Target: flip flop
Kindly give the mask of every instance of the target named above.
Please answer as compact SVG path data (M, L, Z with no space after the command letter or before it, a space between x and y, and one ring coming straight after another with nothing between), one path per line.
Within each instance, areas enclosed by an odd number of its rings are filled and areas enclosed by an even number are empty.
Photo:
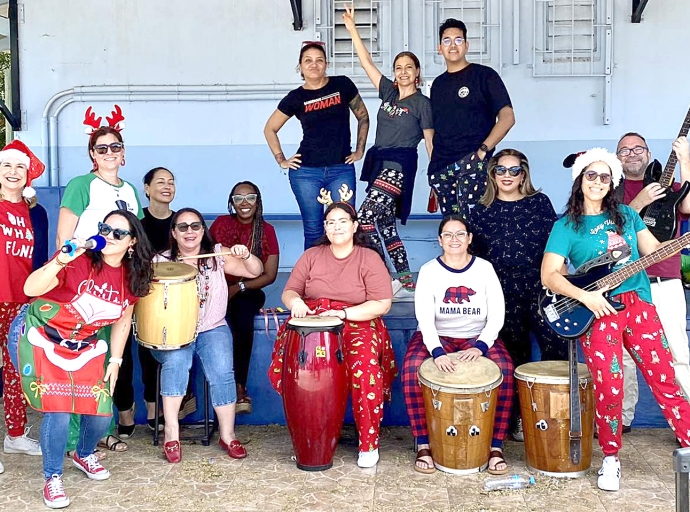
M114 452L122 452L127 451L128 447L126 443L116 435L110 434L105 437L105 441L102 440L98 442L97 447L104 448Z
M421 458L424 457L433 457L429 448L423 448L425 449L420 449L417 453L414 466L415 471L425 474L432 474L436 472L436 469L432 462L431 467L428 467L429 463ZM427 465L427 468L422 468L417 465L417 462L421 462Z
M509 472L509 468L507 463L503 457L503 452L499 450L490 450L489 465L487 469L487 472L492 475L503 475ZM503 464L506 466L504 469L500 470L495 469L498 464ZM490 464L491 459L501 459L493 464L493 469Z

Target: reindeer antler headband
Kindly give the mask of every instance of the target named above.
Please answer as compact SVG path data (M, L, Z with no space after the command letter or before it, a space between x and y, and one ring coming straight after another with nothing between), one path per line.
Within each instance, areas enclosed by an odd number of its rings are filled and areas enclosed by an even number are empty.
M95 114L92 110L92 106L89 106L85 113L85 118L83 124L87 126L84 133L91 135L101 127L102 116L97 118ZM124 116L122 115L122 111L119 105L114 105L114 109L111 113L111 117L106 117L109 126L119 132L125 128L124 120Z
M353 197L354 193L346 184L342 184L338 191L341 200L336 203L340 204L347 205L352 214L356 217L356 212L353 206L348 201ZM322 187L320 190L320 195L317 199L318 202L324 205L329 206L335 203L334 202L331 196L331 192Z

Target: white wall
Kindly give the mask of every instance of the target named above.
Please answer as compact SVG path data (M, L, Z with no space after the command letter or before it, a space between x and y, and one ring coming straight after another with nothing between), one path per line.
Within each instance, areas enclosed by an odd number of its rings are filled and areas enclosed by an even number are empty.
M304 0L307 29L294 33L289 0L206 0L197 3L178 0L115 0L77 1L33 0L24 4L25 21L20 26L22 107L27 113L27 129L19 135L41 153L41 115L48 99L57 92L78 85L230 84L296 84L300 80L294 68L301 41L314 38L311 16L312 1ZM537 186L542 186L559 209L567 197L569 173L560 166L565 154L597 143L612 148L621 133L637 129L647 136L654 151L664 160L689 102L690 73L686 56L689 41L690 1L656 0L648 4L642 24L630 24L630 0L616 0L614 16L614 67L611 125L603 125L603 78L533 78L531 69L532 1L521 2L521 64L512 65L512 0L503 0L503 53L506 64L500 70L514 102L517 123L504 144L524 149L531 160ZM192 205L210 213L224 211L228 189L235 181L249 177L262 187L269 212L297 212L296 204L263 139L262 129L277 100L212 103L150 102L120 102L127 119L124 135L129 149L125 176L138 183L145 170L155 165L167 165L176 172L180 186L176 206ZM87 141L81 123L88 103L75 102L63 110L59 118L61 183L91 168L84 149ZM419 52L422 39L417 19L419 3L411 0L410 50ZM294 119L279 134L288 151L295 149L302 133ZM418 178L414 211L423 212L427 195L423 171ZM400 26L402 16L395 11L393 42L401 45ZM113 103L95 103L99 115L107 115ZM366 102L373 116L379 103L373 98ZM427 167L422 151L419 165Z

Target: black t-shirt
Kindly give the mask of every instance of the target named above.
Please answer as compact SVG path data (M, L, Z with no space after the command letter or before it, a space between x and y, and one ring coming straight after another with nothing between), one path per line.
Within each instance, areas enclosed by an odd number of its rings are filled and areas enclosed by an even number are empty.
M445 72L436 78L433 82L430 95L435 133L434 137L432 158L428 170L429 174L457 161L471 152L477 151L495 125L498 113L504 106L511 106L510 98L502 80L496 71L489 67L478 64L471 64L461 70L453 73Z
M172 219L175 212L173 211L169 217L165 219L158 219L152 215L147 207L143 209L144 217L141 221L143 227L155 251L158 252L169 249L169 242Z
M316 90L311 90L300 87L289 92L279 103L278 110L290 117L295 116L300 120L303 131L303 138L298 150L301 155L302 165L306 167L317 167L342 164L351 151L350 112L349 104L358 94L357 86L346 76L332 76L324 87Z
M377 115L377 125L375 145L380 148L416 148L423 137L423 130L433 128L430 100L419 91L403 100L399 100L399 92L391 80L382 75L379 86L379 97L383 100Z

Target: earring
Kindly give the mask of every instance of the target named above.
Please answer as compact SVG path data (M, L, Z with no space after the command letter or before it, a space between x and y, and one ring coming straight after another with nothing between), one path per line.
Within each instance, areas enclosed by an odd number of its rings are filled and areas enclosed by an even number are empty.
M130 245L127 251L127 255L130 260L133 257L134 251L133 247L131 246Z
M126 164L124 156L122 159L121 166L125 166Z
M416 77L415 80L415 85L418 89L420 82L419 77Z
M97 171L98 169L98 165L94 160L93 164L93 168L92 171Z

